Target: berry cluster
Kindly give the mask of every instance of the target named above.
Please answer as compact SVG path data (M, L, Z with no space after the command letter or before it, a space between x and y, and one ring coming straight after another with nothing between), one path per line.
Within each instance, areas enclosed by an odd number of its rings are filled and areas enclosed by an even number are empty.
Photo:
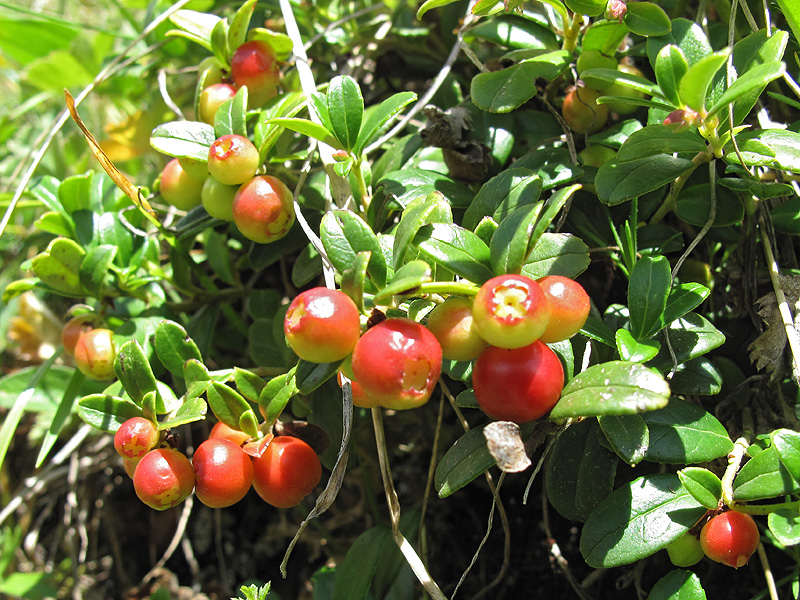
M273 176L257 174L262 166L262 159L256 146L245 135L225 134L216 139L210 146L206 162L187 158L175 158L169 161L161 175L159 189L162 198L177 209L187 211L202 204L208 214L215 218L233 222L244 237L258 243L267 243L278 240L288 233L295 219L292 193L281 180ZM274 52L270 46L260 41L249 41L241 45L231 57L228 80L211 83L203 89L198 98L198 119L213 126L217 112L222 104L234 97L239 89L246 86L249 105L256 109L278 93L280 74Z
M273 506L283 508L296 506L314 489L321 479L321 463L315 451L305 442L297 437L286 435L272 438L266 447L254 456L246 453L242 446L250 437L219 422L215 425L208 438L197 447L191 461L179 450L168 447L160 447L161 437L155 422L143 417L134 417L125 421L115 433L114 442L116 451L122 456L126 471L132 478L137 496L148 506L157 510L165 510L181 503L193 492L202 503L213 508L229 507L243 499L252 486L263 500Z
M465 297L451 296L430 311L424 324L405 318L387 318L370 327L362 335L359 311L351 299L341 291L319 287L300 293L289 306L284 323L284 331L289 345L301 359L319 363L344 361L340 369L351 381L355 406L402 409L418 407L428 401L441 372L442 360L475 361L472 381L478 405L492 418L524 423L544 416L557 402L564 384L562 363L546 344L568 339L582 327L590 312L590 299L579 283L561 276L548 276L537 281L523 275L510 274L492 278L481 287L473 301Z

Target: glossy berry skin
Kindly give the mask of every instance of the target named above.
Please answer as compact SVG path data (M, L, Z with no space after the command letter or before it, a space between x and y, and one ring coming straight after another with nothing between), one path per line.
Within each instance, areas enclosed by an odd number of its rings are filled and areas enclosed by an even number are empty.
M426 325L440 343L443 358L447 360L470 361L477 357L486 347L487 343L480 335L474 324L472 308L473 304L470 299L453 295L433 308L427 316Z
M562 116L572 131L578 134L587 134L597 132L605 125L608 115L608 109L606 105L596 103L597 98L601 95L607 95L604 91L603 93L584 87L580 87L573 90L566 95L562 107Z
M235 134L227 134L216 139L209 148L208 161L208 171L218 182L228 185L239 185L253 178L260 164L260 159L258 151L252 142L245 137Z
M547 276L536 281L538 281L547 299L550 311L550 315L547 327L539 339L547 344L568 339L577 333L586 322L591 308L590 298L582 286L572 279L561 276Z
M234 441L218 438L210 438L199 445L194 454L192 462L196 474L195 493L198 499L206 505L213 508L222 508L230 506L243 499L251 486L253 479L253 467L251 458Z
M559 359L549 347L539 340L530 345L515 349L507 349L490 346L479 355L474 364L472 378L473 389L478 403L483 412L493 419L511 421L520 424L536 420L548 413L558 401L564 384L563 368Z
M249 41L238 47L231 59L231 75L237 87L248 86L248 104L252 107L258 107L262 105L269 99L277 95L280 73L273 49L263 42L255 41Z
M62 330L61 339L65 352L71 356L74 356L75 347L81 335L92 329L94 319L93 315L82 315L72 318L65 324Z
M383 407L393 409L406 409L418 407L426 403L431 395L440 375L442 359L442 350L436 337L424 326L408 318L391 318L377 324L365 332L357 343L352 355L352 366L355 378L368 398Z
M135 469L133 479L135 492L141 501L155 510L164 510L176 506L188 497L193 492L195 481L195 472L189 459L180 451L168 448L160 448L151 451L141 458Z
M703 526L700 536L700 542L703 552L712 560L736 568L746 565L750 557L757 549L760 538L758 527L750 515L734 511L726 511L712 518Z
M696 535L686 533L669 544L666 549L672 564L678 567L688 567L693 565L700 561L705 555L700 542Z
M111 379L114 375L114 362L116 355L115 345L112 338L113 333L110 329L98 328L86 332L80 336L75 346L74 355L77 366L82 373L91 379L100 380Z
M504 348L517 348L526 346L537 340L546 329L549 318L549 305L540 285L532 279L523 275L508 274L495 277L484 283L474 299L473 308L474 324L482 338L492 345Z
M237 91L235 87L229 84L223 83L216 83L204 88L200 95L198 102L198 116L202 122L213 125L216 114L219 108L222 104L236 95Z
M284 319L284 333L291 348L302 359L317 363L328 363L342 360L351 353L361 334L360 315L355 303L342 291L324 287L317 287L305 291L296 296L289 306Z
M223 439L231 441L238 446L242 446L246 441L250 440L250 436L246 433L232 428L220 421L213 426L209 435L209 439Z
M188 174L181 165L179 159L175 158L169 161L162 172L160 182L160 193L165 202L178 209L187 211L199 205L201 201L201 192L203 185L203 180L197 179Z
M270 505L280 508L287 508L296 506L314 489L321 479L321 464L317 455L307 443L293 436L276 436L270 443L261 456L253 458L253 487L262 499Z
M144 417L133 417L122 423L115 433L114 440L114 447L118 454L124 458L131 459L140 459L157 445L159 438L159 434L156 423Z
M236 193L232 207L233 219L240 232L248 239L258 243L269 243L284 237L289 231L295 220L295 214L292 193L282 181L272 176L257 176L242 185Z
M227 221L233 221L233 201L239 186L234 186L223 184L212 177L208 177L203 186L201 193L201 202L204 208L209 215L215 218Z

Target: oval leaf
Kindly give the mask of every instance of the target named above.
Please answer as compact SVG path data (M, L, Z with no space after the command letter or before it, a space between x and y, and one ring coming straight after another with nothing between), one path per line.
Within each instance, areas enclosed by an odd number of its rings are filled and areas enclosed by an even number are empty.
M483 434L483 428L477 427L468 431L451 446L441 459L435 470L434 484L440 498L444 498L459 490L494 465L495 461L487 447L485 438Z
M698 467L688 467L677 472L682 483L688 492L701 504L710 510L714 510L718 508L722 493L722 483L718 476L707 469Z
M628 292L628 306L630 314L630 326L631 334L638 340L642 341L648 338L660 328L671 284L671 271L668 259L663 256L658 255L643 257L636 262L630 273Z

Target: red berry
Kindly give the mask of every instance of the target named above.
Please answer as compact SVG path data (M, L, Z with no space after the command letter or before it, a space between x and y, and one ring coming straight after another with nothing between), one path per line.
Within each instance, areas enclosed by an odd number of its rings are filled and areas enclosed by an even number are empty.
M228 185L239 185L254 177L261 162L258 151L254 145L248 138L235 134L227 134L216 139L209 148L208 161L208 172L219 182ZM199 200L202 187L197 194Z
M442 350L435 336L424 326L410 319L402 318L390 318L370 328L358 341L352 355L352 366L355 377L366 395L377 404L390 409L406 409L420 406L428 401L441 373Z
M103 328L97 328L86 332L80 336L75 346L74 354L76 363L81 372L89 378L97 380L105 380L114 377L114 362L116 355L115 347L112 337L114 332Z
M703 526L700 536L700 542L703 552L712 560L736 568L746 565L758 546L760 538L758 527L750 515L734 511L726 511L712 518Z
M196 474L195 493L200 501L212 508L222 508L230 506L244 498L253 481L253 467L251 458L244 452L240 446L230 440L218 438L210 438L203 442L195 451L192 462Z
M125 421L117 430L114 437L114 446L117 453L124 458L131 459L139 459L151 450L157 445L159 438L159 434L156 423L144 417L133 417Z
M179 504L191 494L195 484L195 473L191 463L185 455L177 450L166 448L161 448L150 451L142 458L136 466L133 478L134 488L139 499L152 508L159 510L165 510Z
M321 464L317 455L307 443L293 436L278 436L273 439L260 457L253 458L253 487L262 499L269 504L281 508L289 508L297 505L314 489L321 479Z
M581 285L573 280L562 276L547 276L536 281L538 281L547 299L549 306L549 321L546 329L539 339L546 343L550 343L565 340L571 337L581 329L587 320L591 307L590 298Z
M259 243L269 243L284 237L289 231L295 220L295 214L292 193L284 183L275 177L271 176L257 176L242 185L236 193L232 207L233 219L238 229L246 238Z
M507 349L491 346L482 352L475 362L472 375L472 382L476 400L483 411L493 419L513 421L520 424L538 419L550 411L559 399L564 383L563 368L559 359L549 347L539 340L525 347L514 349Z
M483 339L492 345L504 348L518 348L529 345L538 339L546 329L549 317L549 305L540 285L532 279L524 275L508 274L495 277L483 284L475 298L473 305L474 324Z
M473 302L467 298L452 296L432 309L427 317L426 326L434 335L441 345L443 358L448 360L467 361L473 360L487 345L486 341L482 338L474 324L472 308Z
M594 133L599 130L605 125L608 115L608 108L603 104L597 104L596 99L603 94L590 88L580 87L573 90L566 95L562 107L562 116L568 125L575 133L582 134Z
M201 93L198 102L198 111L200 120L206 123L213 125L215 116L219 108L222 104L236 95L237 91L235 87L229 84L223 83L217 83L207 86Z
M248 90L248 102L251 107L258 107L277 94L280 75L274 52L270 46L262 42L256 41L251 41L243 44L235 51L231 59L231 72L233 80L238 87L247 86Z
M61 339L65 352L70 355L74 356L75 347L81 335L93 328L94 315L87 314L74 317L65 324L62 330Z
M187 211L199 205L201 201L201 192L203 185L203 180L194 178L185 171L181 165L179 159L175 158L168 162L161 174L160 185L160 193L164 200L169 204L180 210Z
M291 348L299 357L310 362L321 363L335 362L343 359L351 353L361 334L360 315L355 303L344 292L324 287L317 287L300 293L291 303L284 318L284 333Z
M213 426L209 435L209 439L225 439L234 442L236 445L241 446L251 438L247 433L232 428L220 421Z

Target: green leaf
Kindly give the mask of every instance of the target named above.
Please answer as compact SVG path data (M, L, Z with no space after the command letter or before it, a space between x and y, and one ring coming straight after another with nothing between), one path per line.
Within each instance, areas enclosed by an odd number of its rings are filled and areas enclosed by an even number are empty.
M127 419L134 417L143 417L144 413L140 407L131 401L106 394L93 394L79 399L77 406L77 412L81 419L90 425L102 431L113 434Z
M494 113L507 113L519 107L537 94L537 88L530 83L540 78L552 81L568 68L570 53L558 49L521 62L505 69L488 73L480 73L472 79L470 90L471 99L478 108Z
M403 208L414 199L437 191L443 194L450 204L454 207L466 208L472 200L474 195L465 185L437 172L416 168L405 168L386 174L378 183L376 187L376 193L370 205L370 212L375 211L380 203L380 196L390 199L392 209Z
M502 221L492 237L490 245L490 253L492 269L495 275L507 273L520 273L529 253L529 243L535 224L544 205L543 201L519 207Z
M575 376L564 388L561 398L551 412L550 419L607 415L617 415L634 414L658 409L666 406L670 396L669 385L659 373L641 365L624 361L611 361L592 366Z
M167 155L179 158L187 157L207 163L209 148L216 138L214 128L210 125L205 123L189 121L176 121L162 124L153 129L150 138L150 144L156 150Z
M568 233L559 233L545 232L529 254L522 268L522 274L535 279L550 275L560 275L573 279L586 270L590 263L589 248L581 238Z
M647 339L639 342L627 329L618 329L615 333L616 348L622 360L638 363L643 363L647 362L656 356L662 346L657 341Z
M85 292L80 280L80 267L86 253L82 247L72 240L67 238L56 238L48 246L46 251L33 258L31 262L31 267L36 276L44 283L59 292L69 296L81 296Z
M716 395L721 391L723 382L722 377L712 362L706 357L699 357L679 365L670 381L671 387L674 394L696 395Z
M250 405L243 397L228 386L222 383L213 380L206 392L211 409L217 419L232 428L239 429L241 419L243 414L249 411L253 411Z
M778 454L779 459L795 480L800 481L800 434L794 431L787 429L777 429L771 433L772 443Z
M734 81L722 95L712 106L708 111L708 117L712 116L726 108L729 104L733 103L754 90L762 90L770 82L780 77L785 73L786 67L785 63L777 61L761 64L750 69Z
M229 27L227 19L223 18L216 23L211 34L211 42L213 54L220 64L227 65L230 63L230 57L228 45L228 41Z
M319 387L329 379L337 374L340 364L341 366L342 360L330 363L315 363L299 359L295 375L295 380L299 393L307 395Z
M612 348L616 348L615 332L601 320L590 315L581 330L582 334L591 339L604 344Z
M114 372L132 401L141 406L145 394L157 391L157 383L149 362L137 340L131 340L119 347L114 363Z
M699 283L690 282L680 284L671 288L663 313L663 325L667 325L690 312L702 303L710 295L710 289Z
M227 44L229 53L232 55L238 47L242 45L246 40L249 26L256 4L256 0L246 0L237 10L232 19L228 32Z
M780 509L768 515L768 525L771 532L779 541L783 546L792 546L800 544L800 514L797 510L787 509Z
M292 40L287 34L260 27L254 27L248 31L247 38L248 41L260 41L271 47L275 53L277 59L282 61L288 58L291 54L293 46Z
M163 365L174 375L184 377L184 365L189 360L202 361L202 357L196 344L188 335L185 329L173 321L164 320L157 325L154 336L154 345L157 356Z
M654 333L659 330L671 285L671 274L669 262L663 255L645 256L636 262L630 273L628 291L628 306L630 313L630 325L632 334L638 341L646 340Z
M647 38L647 53L651 64L653 64L658 53L664 45L673 44L680 48L689 66L691 66L712 53L711 45L702 28L696 22L683 18L672 19L672 27L670 33L664 36L651 37Z
M729 47L703 58L692 65L682 78L679 84L678 90L679 98L684 105L698 112L705 110L706 99L710 85L716 73L726 62L731 51Z
M265 123L268 125L278 125L329 145L337 149L342 149L342 147L332 133L326 127L308 119L296 118L281 117L268 119Z
M663 577L655 584L646 600L706 600L706 595L702 587L699 577L691 571L675 569Z
M352 150L356 145L361 127L364 110L364 102L359 85L351 76L336 76L330 81L327 92L327 105L333 133L340 143L341 147L348 151Z
M629 73L615 69L599 68L593 68L582 71L581 78L589 87L595 86L601 89L603 84L617 84L643 93L652 96L661 97L661 91L659 87L645 78Z
M175 35L184 37L201 45L211 52L212 50L211 35L214 28L221 19L220 17L211 14L190 10L183 9L175 12L169 18L181 30L170 30L166 35Z
M800 484L787 469L780 459L777 448L771 446L757 454L746 463L737 474L733 484L735 501L742 502L772 498L793 494L800 492Z
M647 461L671 464L687 464L707 462L726 455L733 449L733 444L724 426L712 415L701 407L673 397L665 408L642 415L648 425L650 433L650 444L646 457Z
M247 117L248 91L247 87L243 86L237 92L234 97L227 100L220 105L214 117L214 134L217 138L227 135L233 134L247 137L247 130L246 121Z
M496 463L488 449L482 427L475 427L463 435L451 446L440 460L436 468L434 476L434 485L440 498L444 498L454 493L482 474Z
M57 440L63 428L69 421L72 414L76 399L86 385L87 379L80 370L75 369L69 382L65 389L42 442L36 461L36 469L41 466ZM50 367L36 386L37 391L46 386L48 375L57 373L56 369ZM0 381L0 396L7 385L9 378L5 378ZM33 395L26 404L26 409L31 409Z
M118 250L118 246L105 244L101 244L90 249L82 260L79 271L79 277L83 286L96 297L101 297L103 288L109 275L109 269L113 262Z
M736 137L745 166L761 166L795 172L800 171L800 134L789 130L770 129L740 132ZM728 143L724 148L725 154L724 159L728 164L737 165L741 162L735 152L732 144Z
M584 32L582 47L583 51L595 49L607 56L613 56L616 52L623 40L629 33L628 27L622 23L612 20L599 20L592 23Z
M644 459L649 443L649 430L646 423L640 414L631 415L604 415L597 418L599 425L609 444L616 454L629 465L634 466Z
M290 372L276 377L270 380L260 395L259 400L259 406L267 424L272 425L277 419L293 396L299 392L295 382L294 369Z
M247 399L252 402L258 402L261 393L266 385L265 381L262 378L251 371L234 366L234 381L239 392Z
M566 6L572 11L578 14L593 17L603 14L606 8L607 1L603 0L565 0Z
M364 295L368 280L367 272L372 253L369 251L362 251L357 254L352 266L342 273L341 282L341 287L342 291L351 297L356 304L360 312L364 312ZM372 301L375 302L375 296ZM382 293L383 290L376 295Z
M685 489L701 504L710 510L714 510L718 508L720 500L722 496L722 485L721 481L717 475L707 469L699 467L687 467L678 471L678 475Z
M506 169L483 184L464 214L462 224L465 228L473 230L484 217L488 216L499 223L509 214L519 207L533 204L538 201L542 188L541 178L532 169L521 169L512 167Z
M690 312L669 324L668 329L671 343L674 353L674 357L678 365L707 353L725 343L725 336L706 319L696 313ZM662 351L652 364L653 367L664 371L673 368L673 357L664 349L662 343ZM659 336L663 336L662 332Z
M644 158L623 162L607 162L599 168L595 180L598 196L602 202L612 206L646 194L667 185L687 171L694 168L694 164L690 160L674 156L670 154L661 154Z
M494 274L491 269L489 248L476 234L455 224L443 223L437 223L421 228L414 240L413 244L424 257L442 266L459 276L479 285L491 278Z
M675 539L686 533L707 511L683 487L675 474L655 474L641 477L617 489L598 505L584 525L581 535L580 548L586 562L594 568L609 568L633 563L664 548Z
M368 270L370 277L378 288L385 286L388 269L378 238L366 222L360 217L351 211L343 210L334 210L326 213L323 218L320 227L320 237L328 256L336 269L341 273L353 266L357 253L368 250L371 254Z
M394 544L391 529L387 526L375 526L362 533L355 541L336 570L333 600L364 600L369 592L372 581L378 568L378 563L384 549L390 544Z
M405 208L395 232L393 247L394 269L399 269L405 261L407 252L420 228L426 225L434 223L452 223L453 219L452 210L440 192L433 192L426 196L418 198L409 203Z
M448 5L456 1L457 0L426 0L419 8L416 14L417 21L421 21L424 14L430 10Z
M559 44L553 31L549 28L535 21L514 14L498 15L492 19L481 20L478 25L469 29L464 39L470 40L477 38L511 49L519 49L556 50Z
M615 162L620 163L642 159L653 156L675 153L687 153L693 156L707 150L707 143L695 130L675 131L661 124L652 124L632 133L626 140L619 150Z
M417 290L421 284L432 281L432 269L425 261L419 260L414 260L405 264L397 270L388 285L373 296L373 304L380 306L389 306L392 302L394 297L400 295L410 294Z
M361 127L356 144L353 150L354 155L358 156L362 154L366 148L386 125L409 104L413 102L417 99L417 95L413 92L400 92L393 95L382 102L376 107L371 107L365 111L365 118Z
M627 10L624 21L632 33L645 37L666 35L671 29L671 23L669 18L665 11L657 5L651 2L635 2L627 5Z
M678 93L679 83L688 70L688 64L680 48L673 44L666 44L659 52L656 58L654 70L657 82L662 92L669 102L678 107L680 104L680 98Z
M268 101L266 107L260 112L254 128L254 142L259 151L259 155L263 160L274 146L284 130L282 126L272 123L271 119L283 117L293 117L301 111L305 106L306 97L301 92L290 92L278 96Z
M163 420L158 423L159 430L175 428L189 423L205 419L207 412L207 403L202 397L195 397L193 398L188 398L182 402L178 410L170 414Z
M556 438L547 464L546 475L547 496L553 506L561 515L570 520L585 521L595 507L611 493L618 461L616 455L605 448L598 441L597 425L591 420L584 420L571 425Z

